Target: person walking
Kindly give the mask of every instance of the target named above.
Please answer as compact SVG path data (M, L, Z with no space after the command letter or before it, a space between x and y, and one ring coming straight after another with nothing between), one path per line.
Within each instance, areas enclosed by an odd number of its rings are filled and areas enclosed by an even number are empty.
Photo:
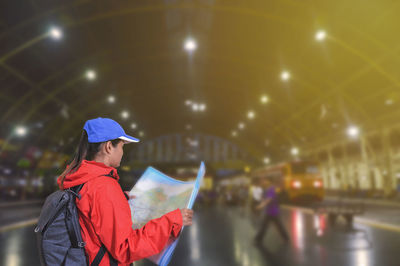
M265 189L263 200L261 202L257 207L258 210L264 210L264 216L259 229L255 237L255 242L258 244L262 243L263 238L269 227L270 223L273 223L282 237L285 241L289 241L289 237L287 232L281 221L280 213L279 204L276 191L276 187L273 185L269 179L264 178L262 181L262 184Z

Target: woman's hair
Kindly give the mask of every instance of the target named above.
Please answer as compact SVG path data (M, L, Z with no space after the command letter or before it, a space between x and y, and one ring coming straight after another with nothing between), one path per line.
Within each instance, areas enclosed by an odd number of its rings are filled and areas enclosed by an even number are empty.
M67 167L61 175L61 190L64 186L64 181L67 175L71 174L78 170L83 160L93 160L103 144L107 142L93 143L88 143L88 136L85 130L83 130L78 146L73 159L71 163ZM115 148L122 139L115 139L110 141Z

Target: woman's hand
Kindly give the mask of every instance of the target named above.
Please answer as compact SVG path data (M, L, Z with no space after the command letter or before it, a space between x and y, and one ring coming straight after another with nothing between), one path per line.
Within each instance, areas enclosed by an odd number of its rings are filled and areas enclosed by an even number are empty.
M189 209L180 209L182 215L183 225L184 226L188 226L192 225L193 210Z

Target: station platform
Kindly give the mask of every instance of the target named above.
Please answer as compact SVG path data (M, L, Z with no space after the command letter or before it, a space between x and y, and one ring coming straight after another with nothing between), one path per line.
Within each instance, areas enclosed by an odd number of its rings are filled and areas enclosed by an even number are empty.
M315 215L306 208L297 206L282 206L282 220L290 236L290 241L286 242L281 239L275 228L271 226L261 245L254 244L253 239L259 225L259 219L250 215L244 208L238 207L215 206L213 207L203 207L195 211L194 225L185 228L170 265L184 266L191 265L197 266L212 265L220 266L229 265L255 266L268 265L313 265L370 266L375 265L398 266L400 257L398 250L400 243L400 232L394 229L365 224L356 220L353 229L340 224L334 227L329 226L324 215ZM39 260L36 248L36 240L33 230L34 226L32 222L24 225L11 227L0 232L0 265L11 266L39 265ZM21 211L14 208L17 213L29 211L30 219L35 214L35 209L40 211L40 206L32 205ZM144 260L135 263L136 266L149 266L154 264ZM1 216L4 222L4 211Z

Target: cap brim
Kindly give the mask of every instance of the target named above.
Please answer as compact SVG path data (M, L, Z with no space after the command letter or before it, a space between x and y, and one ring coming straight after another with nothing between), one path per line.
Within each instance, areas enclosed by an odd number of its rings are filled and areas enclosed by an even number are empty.
M139 142L139 139L135 138L131 136L126 135L124 136L120 136L119 139L124 140L126 142L132 143L133 142Z

